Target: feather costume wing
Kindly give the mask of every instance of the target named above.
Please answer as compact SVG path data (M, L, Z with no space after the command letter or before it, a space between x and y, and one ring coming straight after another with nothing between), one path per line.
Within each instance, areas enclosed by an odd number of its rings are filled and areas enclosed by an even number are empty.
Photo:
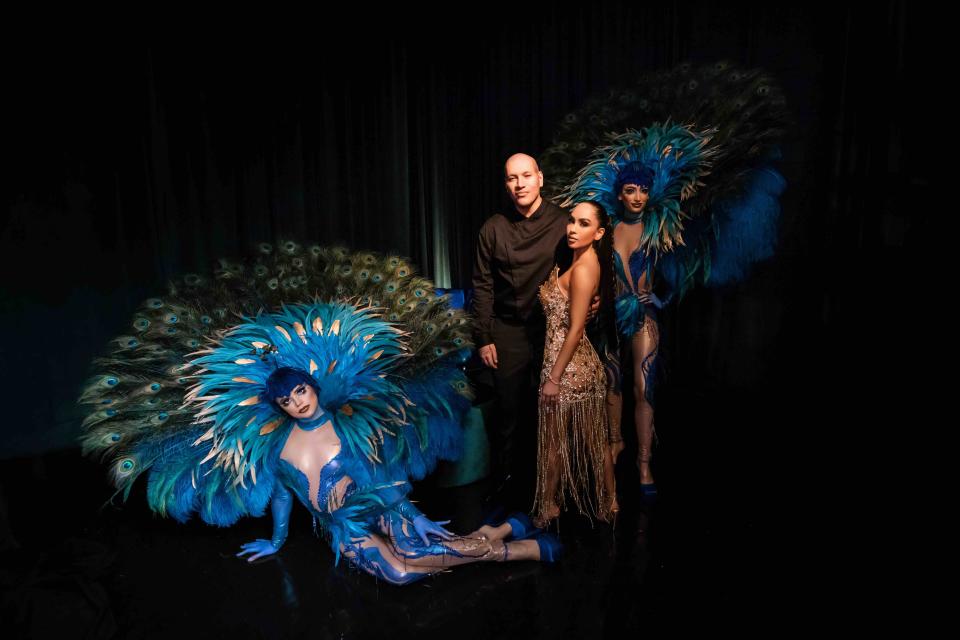
M400 257L283 242L259 245L254 255L243 261L221 260L212 277L190 274L170 284L169 296L147 300L132 322L133 331L112 341L109 353L94 362L97 372L81 394L80 402L90 407L82 438L84 450L110 459L116 489L126 497L134 481L144 472L149 476L148 497L154 510L183 520L197 510L205 521L225 526L245 514L260 515L269 501L273 470L269 452L286 431L284 421L253 402L265 377L238 372L226 379L228 363L216 354L232 353L234 369L284 353L323 380L321 402L332 415L346 446L375 463L392 465L396 477L419 479L434 468L438 459L454 459L460 451L460 421L472 397L459 363L461 352L470 346L468 320L462 311L450 309L445 296L438 296L429 280L417 276L407 262ZM225 412L235 404L244 410Z
M651 157L639 159L658 170L645 216L644 246L657 262L657 267L680 295L695 283L718 285L741 279L750 263L771 256L776 239L779 199L786 183L772 166L779 157L778 145L788 124L785 99L776 82L762 71L739 69L725 61L696 68L686 63L668 71L643 74L633 86L593 98L563 120L551 146L541 154L541 165L553 189L546 194L559 203L570 204L573 198L601 199L613 216L619 211L612 188L618 164L617 153ZM672 176L651 154L668 146L686 167ZM686 129L692 138L685 141L681 129ZM605 182L597 176L605 172Z

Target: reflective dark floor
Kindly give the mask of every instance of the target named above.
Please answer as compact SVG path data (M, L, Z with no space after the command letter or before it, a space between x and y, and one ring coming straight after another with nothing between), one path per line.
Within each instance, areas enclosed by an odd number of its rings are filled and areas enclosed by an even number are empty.
M185 526L149 513L142 485L126 504L104 505L110 493L102 467L72 451L0 462L0 583L4 637L237 638L311 637L317 638L411 637L489 638L508 637L637 637L648 630L685 628L740 629L792 602L788 577L801 561L787 535L804 520L803 511L792 511L789 522L779 511L785 499L784 450L792 419L775 398L702 397L669 404L658 419L660 438L655 467L661 497L654 507L640 505L635 489L636 471L628 448L618 469L622 510L615 528L568 514L558 524L566 555L555 566L530 562L465 566L406 587L394 587L333 562L333 553L314 534L305 510L294 508L289 539L280 555L251 565L233 556L243 542L269 535L270 518L248 519L229 529L216 529L194 521ZM437 519L452 518L451 529L466 533L481 524L485 483L450 489L419 485L414 493L424 511Z

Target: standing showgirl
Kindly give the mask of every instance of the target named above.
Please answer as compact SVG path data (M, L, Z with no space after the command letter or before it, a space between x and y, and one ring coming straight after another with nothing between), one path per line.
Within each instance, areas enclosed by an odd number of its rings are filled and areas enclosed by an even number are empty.
M559 516L568 495L581 513L608 521L618 510L612 479L612 459L608 445L606 402L606 373L584 330L591 300L600 290L603 266L610 264L609 245L604 239L607 235L608 216L601 205L585 200L572 209L567 226L567 241L574 254L571 267L561 275L556 265L548 280L541 285L539 295L548 322L541 379L538 444L538 473L534 520L540 528Z

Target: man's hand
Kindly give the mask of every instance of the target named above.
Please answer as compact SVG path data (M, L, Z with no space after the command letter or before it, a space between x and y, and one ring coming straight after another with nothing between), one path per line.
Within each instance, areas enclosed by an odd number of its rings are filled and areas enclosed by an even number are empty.
M484 365L493 369L497 369L498 363L496 345L492 343L479 348L479 355Z
M586 321L588 323L592 322L595 318L599 310L600 304L600 297L601 296L597 295L592 298L591 304L588 310Z

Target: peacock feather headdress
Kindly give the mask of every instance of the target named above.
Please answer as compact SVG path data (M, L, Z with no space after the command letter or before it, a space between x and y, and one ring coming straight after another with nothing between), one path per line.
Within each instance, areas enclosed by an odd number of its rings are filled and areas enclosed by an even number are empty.
M400 257L284 241L273 245L262 242L247 260L220 260L212 276L191 273L171 283L168 296L148 299L134 317L130 333L112 340L107 354L95 360L96 371L79 400L90 408L81 439L86 453L97 453L109 460L115 485L126 498L139 475L148 476L148 499L153 510L184 520L197 510L206 522L228 525L242 515L262 513L270 494L270 472L263 463L289 424L259 396L267 376L280 363L301 368L318 380L321 404L330 415L345 447L372 464L394 466L393 477L423 478L442 459L456 459L461 445L461 420L472 394L461 367L462 354L470 347L468 318Z
M621 173L627 171L646 174L650 177L649 196L642 218L644 224L640 244L643 250L657 255L668 252L683 244L683 220L689 216L681 208L683 201L691 197L702 183L700 179L709 172L711 158L716 154L716 148L710 145L712 130L696 132L691 127L668 123L658 124L639 130L629 130L612 138L611 143L596 149L587 165L580 171L574 182L561 193L562 206L566 207L583 200L598 201L611 217L618 220L623 218L623 205L618 199Z

